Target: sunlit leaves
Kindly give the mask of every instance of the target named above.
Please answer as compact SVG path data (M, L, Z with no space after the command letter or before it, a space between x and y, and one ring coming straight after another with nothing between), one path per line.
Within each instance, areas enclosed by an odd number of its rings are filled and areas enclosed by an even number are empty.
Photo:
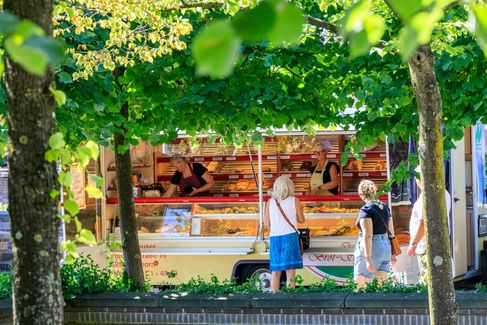
M267 35L274 25L276 18L276 13L272 5L269 1L263 1L250 11L242 11L235 16L231 21L232 26L245 41L259 41Z
M213 77L227 77L233 70L233 66L239 53L239 49L241 41L228 21L217 21L206 28L193 43L193 54L197 67L197 73L204 75L209 75Z
M423 5L421 0L410 0L406 1L402 0L389 0L387 3L391 6L394 11L398 14L400 18L406 22L410 22L409 21L411 17L422 9Z
M473 12L475 16L475 32L477 36L478 41L484 52L484 54L487 58L487 4L474 4L473 7Z
M272 46L284 46L297 43L302 32L304 23L304 18L301 9L292 3L276 0L265 0L253 8L241 12L229 20L210 23L195 39L193 45L193 53L199 73L217 78L227 77L233 70L235 62L239 54L242 41L254 42L267 39Z
M276 19L272 29L269 31L269 39L272 46L283 46L297 42L303 31L303 26L305 22L304 17L300 9L296 6L283 2L279 2L275 5Z
M64 92L60 90L57 90L52 87L50 87L49 90L53 96L58 106L63 106L66 102L66 96Z
M48 64L58 61L64 53L62 42L44 36L44 31L32 22L25 20L20 21L17 17L7 13L0 13L0 31L4 36L4 43L5 49L11 59L22 66L29 73L41 76L45 73Z
M344 18L342 32L344 36L350 40L350 52L353 58L362 55L367 54L372 46L377 44L381 38L385 30L385 22L382 16L375 14L370 14L368 3L367 1L360 1L348 11Z

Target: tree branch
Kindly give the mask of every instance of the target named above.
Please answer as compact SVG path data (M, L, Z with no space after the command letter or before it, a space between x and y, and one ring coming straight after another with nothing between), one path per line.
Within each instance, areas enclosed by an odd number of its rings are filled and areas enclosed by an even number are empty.
M306 16L308 24L323 28L335 34L338 34L338 27L335 25L311 16Z
M165 8L160 11L172 11L177 10L194 8L209 9L221 8L225 5L223 3L215 2L203 2L189 3L185 1L181 1L181 5L172 7Z

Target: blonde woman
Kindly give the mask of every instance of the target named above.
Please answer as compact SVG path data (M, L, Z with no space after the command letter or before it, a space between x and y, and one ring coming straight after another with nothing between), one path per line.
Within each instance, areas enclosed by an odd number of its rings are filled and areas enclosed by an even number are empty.
M391 245L388 236L388 228L392 236L394 236L394 226L388 206L382 202L375 200L377 190L374 182L367 180L362 180L359 185L358 189L359 195L365 203L360 210L356 223L360 232L354 255L354 279L357 283L359 289L364 288L366 284L376 278L380 284L387 278L387 274L391 265L395 263L396 257L391 254Z
M294 184L288 176L280 176L275 180L273 188L272 195L267 204L264 219L264 224L266 228L270 230L270 270L272 271L271 286L272 293L279 291L280 285L280 279L282 271L286 272L287 285L292 286L296 285L293 281L295 276L296 270L303 268L302 258L300 248L299 237L297 233L297 223L304 223L305 220L303 211L299 199L294 196Z

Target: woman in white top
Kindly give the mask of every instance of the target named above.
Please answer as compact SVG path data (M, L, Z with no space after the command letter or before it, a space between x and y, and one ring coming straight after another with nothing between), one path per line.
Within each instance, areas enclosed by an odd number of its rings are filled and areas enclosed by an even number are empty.
M294 190L294 184L288 176L279 176L274 183L272 197L269 199L264 216L264 224L266 228L270 230L270 270L272 271L271 288L272 292L278 292L280 285L281 271L286 271L287 286L295 286L294 280L296 269L303 268L302 258L300 248L299 237L297 231L297 223L304 223L305 220L303 211L299 199L293 196ZM286 221L277 204L280 205L287 218L293 226Z

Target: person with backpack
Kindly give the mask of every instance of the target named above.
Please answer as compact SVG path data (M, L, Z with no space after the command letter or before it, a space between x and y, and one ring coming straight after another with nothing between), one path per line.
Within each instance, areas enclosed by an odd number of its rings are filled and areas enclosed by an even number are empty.
M354 279L357 284L357 290L366 287L366 284L376 278L380 284L386 280L389 269L396 261L396 256L392 255L391 250L391 243L389 237L394 237L394 227L389 208L386 204L375 199L377 190L375 183L369 180L362 180L358 187L358 194L365 203L361 208L356 221L356 225L360 232L357 244L354 253Z

